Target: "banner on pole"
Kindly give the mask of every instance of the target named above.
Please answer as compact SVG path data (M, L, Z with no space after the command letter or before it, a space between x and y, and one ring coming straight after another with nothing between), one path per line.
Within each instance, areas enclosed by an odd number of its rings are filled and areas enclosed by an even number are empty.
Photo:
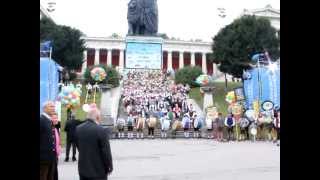
M48 58L40 58L40 112L42 112L42 107L43 103L49 100L54 101L57 99L58 93L59 73L58 71L60 67L55 61L51 60Z
M245 79L243 84L246 108L247 109L253 109L253 102L259 100L259 105L261 107L262 102L266 101L270 101L275 104L273 105L276 107L280 107L280 72L279 68L273 71L272 71L266 67L262 66L264 67L260 67L260 72L258 68L254 68L245 72L248 76L249 73L250 78ZM260 77L260 82L259 84L258 74L259 72ZM260 100L259 97L259 91L261 91L261 95Z

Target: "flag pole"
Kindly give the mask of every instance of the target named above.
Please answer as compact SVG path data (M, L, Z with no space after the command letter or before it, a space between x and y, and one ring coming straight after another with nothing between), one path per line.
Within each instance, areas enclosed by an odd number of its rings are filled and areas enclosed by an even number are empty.
M49 75L48 73L49 83L49 97L50 101L52 96L50 95L52 95L51 90L51 77L50 79L51 73L51 59L52 47L50 47L49 56L49 70L48 71Z

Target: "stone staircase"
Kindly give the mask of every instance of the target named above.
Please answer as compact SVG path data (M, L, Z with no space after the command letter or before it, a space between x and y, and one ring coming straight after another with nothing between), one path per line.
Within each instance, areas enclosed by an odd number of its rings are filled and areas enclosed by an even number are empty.
M175 131L171 130L168 130L167 133L167 139L185 138L184 135L184 131L182 130ZM118 130L115 128L108 128L109 130L109 135L110 139L119 139L118 136ZM161 139L161 131L160 127L157 127L154 131L154 138L157 139ZM201 138L207 138L207 132L205 128L200 130L199 129L200 137ZM143 129L144 139L152 139L148 137L148 128ZM189 138L194 138L194 131L193 129L189 129ZM137 139L137 132L135 128L132 132L133 132L133 139ZM127 139L128 131L127 127L125 127L124 134L124 138ZM121 139L123 139L122 137Z

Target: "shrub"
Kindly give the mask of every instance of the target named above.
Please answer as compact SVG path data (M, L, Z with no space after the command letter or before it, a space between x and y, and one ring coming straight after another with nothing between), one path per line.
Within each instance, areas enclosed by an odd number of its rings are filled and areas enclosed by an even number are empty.
M102 68L106 71L107 75L107 77L101 82L98 84L111 84L115 87L119 86L119 82L120 76L118 72L117 72L115 68L107 66L101 65L96 65L86 69L84 74L84 78L86 83L91 82L89 83L94 84L95 82L92 78L90 74L90 72L93 68L97 67L101 67Z
M187 66L180 69L178 70L175 75L175 83L178 84L180 83L186 85L184 84L188 84L192 87L197 87L199 86L195 81L198 76L202 74L202 69L200 67L196 66L190 67L191 66Z

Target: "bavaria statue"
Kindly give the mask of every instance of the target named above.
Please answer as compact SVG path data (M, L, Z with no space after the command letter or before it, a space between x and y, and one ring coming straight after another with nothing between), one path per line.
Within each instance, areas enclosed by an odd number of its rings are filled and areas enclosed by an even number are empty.
M128 35L146 35L153 36L157 34L158 30L158 11L157 0L131 0L128 4L128 11L127 15L128 23Z

